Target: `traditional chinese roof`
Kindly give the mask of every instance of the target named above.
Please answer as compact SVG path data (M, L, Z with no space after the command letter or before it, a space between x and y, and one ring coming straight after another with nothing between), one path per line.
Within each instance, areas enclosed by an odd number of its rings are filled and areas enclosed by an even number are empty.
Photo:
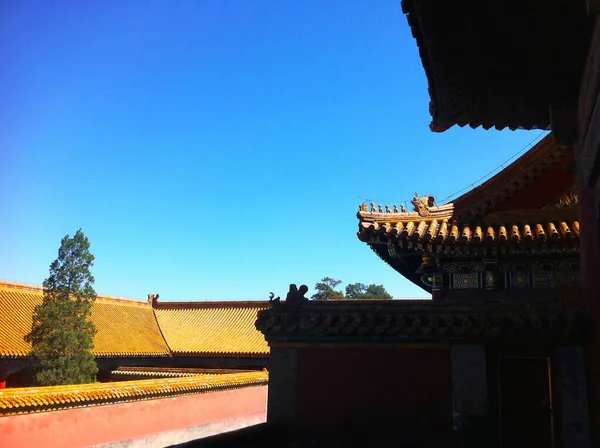
M147 357L176 355L218 357L268 357L269 349L261 333L254 328L254 322L258 311L267 307L266 302L251 301L219 302L171 302L159 303L155 295L153 300L145 301L99 296L93 305L91 318L98 330L94 340L93 354L97 357ZM35 306L42 303L43 291L41 287L3 281L0 285L0 357L24 358L30 352L30 345L24 342L24 337L30 330Z
M553 131L572 139L575 123L578 90L591 34L591 21L587 17L585 0L575 0L557 3L526 0L517 2L481 2L474 0L455 2L440 2L433 0L402 0L402 8L418 46L421 60L428 80L430 97L431 129L436 132L442 132L454 125L503 129L549 129L552 125Z
M171 302L157 303L154 308L159 325L166 340L174 355L188 356L255 357L268 357L269 349L261 333L255 329L254 324L258 311L268 307L267 302L255 301L237 302L224 302Z
M176 378L166 378L145 380L61 386L43 387L17 388L4 389L0 391L0 415L6 415L48 411L91 406L144 400L194 394L245 387L266 385L268 381L268 375L266 371L257 371L251 372L245 371L239 373L217 374L202 374L188 377Z
M127 357L138 356L163 357L171 355L169 349L159 329L151 306L144 302L100 296L93 304L91 318L98 330L94 340L93 354L97 357ZM25 342L23 338L31 330L32 318L35 306L42 303L43 291L41 287L2 281L0 285L0 357L26 357L30 350L30 345Z
M567 169L568 163L574 159L573 148L559 144L549 134L514 162L485 182L457 198L452 203L436 206L431 196L415 197L412 201L414 211L398 211L397 206L389 207L362 204L357 215L359 221L358 238L369 245L376 254L397 271L420 287L424 287L416 270L422 264L422 252L437 252L460 257L501 253L506 254L525 254L534 252L554 254L565 253L576 253L579 249L579 227L574 176Z

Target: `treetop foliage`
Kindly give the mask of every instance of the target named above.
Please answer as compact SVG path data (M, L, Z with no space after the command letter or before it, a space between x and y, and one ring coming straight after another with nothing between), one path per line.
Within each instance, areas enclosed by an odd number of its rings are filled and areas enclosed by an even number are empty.
M374 284L366 285L362 283L358 283L348 284L345 289L345 294L341 291L335 289L342 283L342 281L329 277L325 277L321 279L321 281L316 283L315 287L316 293L311 298L317 300L342 299L391 299L392 297L385 289L382 285L378 285Z
M330 277L324 277L315 286L317 293L312 296L312 299L319 300L339 299L344 298L344 294L340 291L334 289L342 283L340 280L334 279Z

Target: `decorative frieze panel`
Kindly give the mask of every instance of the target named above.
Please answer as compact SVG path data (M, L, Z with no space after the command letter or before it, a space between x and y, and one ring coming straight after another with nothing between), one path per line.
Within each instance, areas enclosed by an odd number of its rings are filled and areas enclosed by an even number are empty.
M500 272L496 271L486 271L484 275L484 288L487 290L497 290L502 289L504 285L502 276Z
M558 271L554 273L555 277L555 286L558 288L575 288L580 287L580 276L579 272L571 271Z
M441 262L438 267L440 274L447 278L447 284L450 289L483 289L488 290L511 289L518 290L536 288L579 288L579 262L572 260L546 260L515 262L498 262L494 261L476 262Z
M534 271L532 274L532 288L555 288L555 276L553 272L546 272Z
M480 262L473 262L469 263L465 262L452 262L450 263L443 263L443 271L447 273L463 273L461 274L470 273L478 273L483 272L484 268L484 263Z
M517 270L515 271L510 271L506 273L508 281L509 288L514 289L523 289L530 288L530 278L529 271L523 270Z
M481 280L480 282L481 275L475 272L474 273L460 274L461 273L452 274L452 289L481 289Z

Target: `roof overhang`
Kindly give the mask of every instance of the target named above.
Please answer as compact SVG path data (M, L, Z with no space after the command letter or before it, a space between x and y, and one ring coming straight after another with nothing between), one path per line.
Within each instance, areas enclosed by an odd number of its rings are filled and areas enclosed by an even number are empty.
M565 0L559 1L527 0L496 2L482 2L478 0L462 0L458 2L442 2L430 0L402 0L402 7L418 45L421 58L428 80L431 99L430 107L432 116L431 130L441 133L454 125L503 129L551 129L558 141L571 142L577 137L576 114L579 87L591 37L592 22L588 17L585 0Z
M413 210L408 212L403 205L386 206L362 203L358 212L358 239L369 246L382 260L407 279L429 292L432 288L428 281L428 267L433 255L436 259L478 259L482 257L513 257L561 254L570 256L579 252L578 201L573 176L567 172L565 163L573 158L573 147L558 144L551 135L547 135L517 160L479 186L455 199L452 203L437 206L432 196L416 197L411 200ZM524 196L525 200L513 200L513 196Z

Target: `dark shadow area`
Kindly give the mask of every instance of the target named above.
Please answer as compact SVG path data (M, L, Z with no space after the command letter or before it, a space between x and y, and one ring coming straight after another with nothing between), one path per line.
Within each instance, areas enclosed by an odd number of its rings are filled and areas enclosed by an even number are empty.
M246 428L172 446L171 448L300 448L308 447L331 448L387 447L432 448L450 447L455 446L451 440L441 444L424 444L417 441L406 441L400 433L394 438L378 436L378 430L363 426L359 428L349 423L342 425L333 425L324 429L317 429L301 425L274 423L264 423Z

